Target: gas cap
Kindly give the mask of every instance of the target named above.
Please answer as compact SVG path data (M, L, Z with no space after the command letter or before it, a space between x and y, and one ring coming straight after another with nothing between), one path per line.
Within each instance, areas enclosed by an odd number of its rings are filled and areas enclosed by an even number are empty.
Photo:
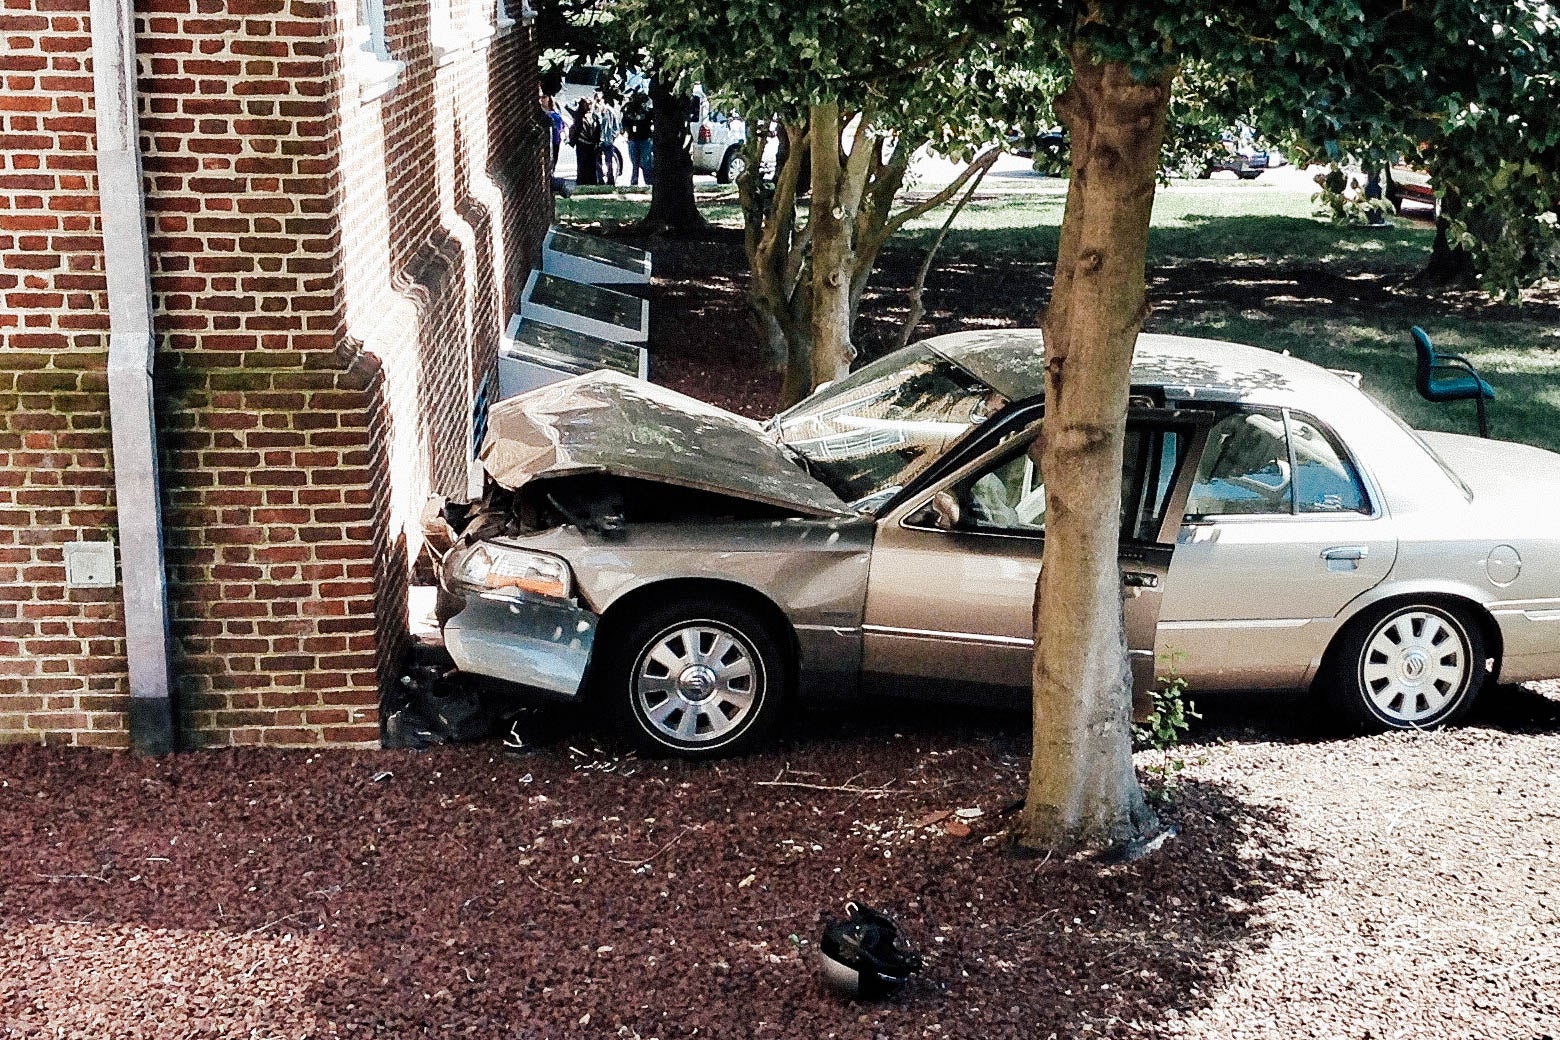
M1499 545L1490 551L1485 561L1485 568L1490 581L1497 586L1503 587L1511 584L1519 576L1522 566L1520 555L1511 545Z

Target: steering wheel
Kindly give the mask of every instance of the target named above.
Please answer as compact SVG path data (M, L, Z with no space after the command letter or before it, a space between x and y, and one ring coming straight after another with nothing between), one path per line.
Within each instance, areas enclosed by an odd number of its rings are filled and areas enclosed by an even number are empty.
M1231 483L1256 493L1272 501L1282 498L1289 488L1292 478L1291 470L1287 460L1272 459L1262 472L1266 472L1270 467L1276 470L1277 482L1271 483L1251 473L1228 477Z

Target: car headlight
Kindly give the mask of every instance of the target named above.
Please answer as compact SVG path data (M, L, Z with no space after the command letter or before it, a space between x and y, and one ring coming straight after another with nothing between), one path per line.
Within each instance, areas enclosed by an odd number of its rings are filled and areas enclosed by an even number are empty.
M562 559L550 555L483 542L478 544L455 562L451 576L455 582L482 590L491 595L516 597L526 594L555 599L569 599L572 593L572 581L568 566Z

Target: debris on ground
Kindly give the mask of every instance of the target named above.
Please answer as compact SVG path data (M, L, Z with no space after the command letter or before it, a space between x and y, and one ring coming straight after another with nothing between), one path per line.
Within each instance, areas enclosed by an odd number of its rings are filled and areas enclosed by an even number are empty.
M853 902L847 905L847 918L826 922L818 949L824 979L837 993L854 999L877 1000L894 995L912 975L920 972L924 963L922 957L904 945L898 924L887 915L864 904Z
M1028 734L1021 716L908 708L799 720L786 740L759 754L713 764L634 760L625 769L578 768L613 758L576 730L517 761L497 741L418 753L220 749L159 760L62 748L0 747L0 1037L270 1037L493 1036L591 1040L602 1036L1011 1040L1056 1037L1327 1038L1393 1037L1490 1040L1560 1036L1560 721L1560 685L1493 690L1456 730L1339 739L1302 710L1198 700L1207 717L1188 736L1187 782L1161 817L1181 833L1145 860L1108 867L1082 857L1019 858L999 836L1024 788ZM817 980L821 910L858 898L893 912L926 960L891 1003L844 1003ZM980 807L967 840L944 835L956 809Z

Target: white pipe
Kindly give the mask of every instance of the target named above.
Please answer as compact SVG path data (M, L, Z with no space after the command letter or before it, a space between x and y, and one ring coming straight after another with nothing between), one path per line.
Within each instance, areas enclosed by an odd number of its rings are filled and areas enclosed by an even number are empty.
M173 750L168 613L152 377L156 344L153 328L149 254L137 119L132 0L90 0L97 139L97 166L110 321L108 368L109 401L131 707L129 721L132 746L150 754Z

